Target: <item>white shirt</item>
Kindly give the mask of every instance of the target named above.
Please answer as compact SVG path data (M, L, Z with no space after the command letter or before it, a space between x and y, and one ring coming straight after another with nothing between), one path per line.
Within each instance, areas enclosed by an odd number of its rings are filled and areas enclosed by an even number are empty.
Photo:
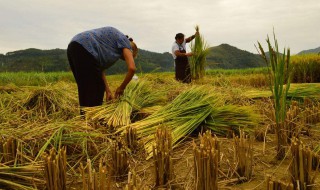
M175 51L179 50L179 44L178 46L177 42L174 42L172 46L172 53L173 59L176 59L178 57L175 55ZM185 50L186 50L186 38L184 41L180 46L181 47Z

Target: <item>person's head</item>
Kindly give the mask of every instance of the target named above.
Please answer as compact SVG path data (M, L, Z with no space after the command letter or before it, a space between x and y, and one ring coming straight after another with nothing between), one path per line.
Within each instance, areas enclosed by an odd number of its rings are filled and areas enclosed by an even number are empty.
M176 42L180 44L182 44L184 40L184 34L180 33L177 33L175 37Z
M130 42L131 48L132 48L133 58L136 58L138 53L138 49L136 44L137 43L133 42L133 39L128 37L127 35L126 35Z

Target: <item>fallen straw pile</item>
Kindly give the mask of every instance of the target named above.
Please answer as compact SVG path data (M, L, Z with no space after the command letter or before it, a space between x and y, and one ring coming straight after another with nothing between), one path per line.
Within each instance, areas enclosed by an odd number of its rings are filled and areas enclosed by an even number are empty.
M216 137L212 137L211 132L207 131L203 136L199 134L200 143L198 146L194 141L193 144L194 166L195 176L195 190L213 190L218 189L218 185L217 181L218 177L218 171L220 155L220 145L218 140Z
M56 118L69 119L73 117L77 114L77 98L76 94L72 91L68 85L64 83L58 83L52 86L39 87L32 89L32 91L24 101L22 105L25 108L30 111L30 115L42 118L48 116L52 116L52 118Z
M153 147L153 154L155 173L155 178L156 186L159 187L166 187L171 180L173 179L174 175L173 171L172 150L172 138L171 131L168 129L162 126L163 127L158 128L156 133L155 136L155 144Z
M157 92L153 89L152 89L151 85L146 82L142 81L137 82L131 81L125 90L123 96L119 99L114 102L110 103L106 106L105 105L101 106L93 107L89 108L85 108L86 114L90 119L94 121L103 123L113 127L124 126L131 124L131 120L135 118L140 110L157 105L163 101L163 96L161 93Z
M7 189L23 189L28 190L39 189L43 189L46 183L41 174L42 174L43 168L42 166L38 164L33 164L35 165L28 165L16 167L0 167L0 188Z

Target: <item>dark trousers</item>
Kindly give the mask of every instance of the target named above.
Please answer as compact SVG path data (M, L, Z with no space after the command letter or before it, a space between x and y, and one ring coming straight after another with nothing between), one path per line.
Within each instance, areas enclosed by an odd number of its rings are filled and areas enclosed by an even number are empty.
M102 105L105 90L105 86L104 82L102 78L102 70L98 66L98 62L83 46L76 42L71 42L68 47L67 52L68 60L75 79L77 84L80 107L90 107ZM83 113L80 111L81 115Z
M176 80L180 81L184 83L191 83L191 72L189 62L187 57L177 57L175 60L175 76ZM184 51L183 53L185 53Z

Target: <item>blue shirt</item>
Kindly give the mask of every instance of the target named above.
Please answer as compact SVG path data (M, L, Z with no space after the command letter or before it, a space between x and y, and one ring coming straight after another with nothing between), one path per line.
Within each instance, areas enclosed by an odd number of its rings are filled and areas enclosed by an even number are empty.
M77 42L83 46L89 53L93 55L96 60L98 61L99 65L102 69L106 69L113 65L118 59L122 57L122 49L125 48L132 50L129 39L125 35L115 28L111 27L103 27L83 32L78 34L72 38L71 42L73 41Z

